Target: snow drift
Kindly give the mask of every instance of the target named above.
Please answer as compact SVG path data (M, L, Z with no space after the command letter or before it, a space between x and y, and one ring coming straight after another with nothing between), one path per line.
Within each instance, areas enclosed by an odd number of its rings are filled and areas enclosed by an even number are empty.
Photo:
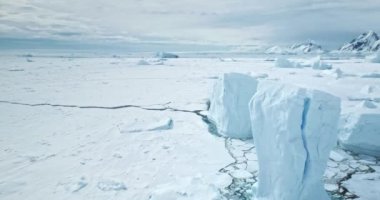
M331 95L317 90L305 89L267 81L262 81L257 88L257 93L253 96L249 106L253 136L255 142L259 165L259 169L258 184L256 188L254 200L294 200L298 199L319 200L325 200L330 199L324 189L322 178L329 155L330 151L336 143L337 133L337 127L340 111L340 99Z
M224 76L218 79L214 87L210 102L211 103L208 118L209 116L210 121L216 125L218 133L227 137L245 139L252 137L249 116L248 105L249 101L256 91L257 85L257 80L254 78L248 75L236 73L228 73L223 75Z

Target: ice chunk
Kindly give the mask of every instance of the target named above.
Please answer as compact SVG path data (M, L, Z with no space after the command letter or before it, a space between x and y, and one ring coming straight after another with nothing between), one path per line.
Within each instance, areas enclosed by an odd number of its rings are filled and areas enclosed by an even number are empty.
M367 100L363 100L359 105L358 103L358 107L361 108L366 108L373 109L378 107L371 101Z
M165 130L172 129L173 125L173 120L171 118L168 118L164 119L152 124L149 126L147 128L148 131L152 131Z
M249 75L234 73L228 73L223 75L220 79L218 79L214 87L210 102L211 103L208 118L217 126L218 133L228 137L244 139L252 138L249 116L248 105L249 101L256 91L257 85L257 80Z
M330 192L334 192L339 190L339 186L336 184L325 184L324 186L326 190Z
M147 131L153 131L168 130L173 128L173 120L170 118L165 118L163 119L155 122L145 123L147 122L137 120L131 124L127 125L123 125L119 127L121 133L131 133Z
M341 150L334 150L330 152L330 159L337 162L341 162L348 159L348 157L346 153Z
M338 79L342 78L346 76L346 74L344 74L344 72L339 68L337 68L333 70L329 70L325 72L324 73L332 76L337 79Z
M372 85L367 85L363 87L360 91L362 94L369 94L374 92L376 88L377 87L375 87Z
M340 111L340 99L334 96L321 91L301 88L280 84L275 82L263 81L259 85L256 93L251 100L249 109L251 114L252 130L259 162L259 168L258 185L256 189L255 200L299 200L303 199L312 200L324 200L329 198L325 191L322 179L327 163L330 151L336 143L337 133L337 127Z
M142 59L138 61L137 65L149 65L151 64L147 61L143 59Z
M103 191L118 191L127 190L127 188L123 182L120 182L112 180L105 180L97 183L98 190L99 189Z
M302 68L301 64L297 62L291 61L285 58L277 58L275 62L275 66L279 68Z
M342 115L339 130L339 134L338 139L341 146L346 149L357 153L361 153L370 155L380 157L380 113L373 112L367 113L359 112L347 113L349 114Z
M372 73L370 73L361 75L361 78L380 78L380 73L374 72Z
M320 70L332 69L332 65L324 62L322 60L321 62L321 57L319 56L316 57L311 59L306 62L305 65L308 66L312 67L313 69Z
M161 58L179 58L179 56L175 54L171 53L163 52L157 52L156 57Z

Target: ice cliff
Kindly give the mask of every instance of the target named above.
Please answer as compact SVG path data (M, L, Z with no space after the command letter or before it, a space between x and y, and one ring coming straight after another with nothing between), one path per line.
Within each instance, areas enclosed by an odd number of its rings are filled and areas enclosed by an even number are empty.
M336 145L337 133L337 126L340 113L340 99L334 96L318 90L305 89L273 82L263 81L258 86L257 91L250 102L249 107L253 136L255 143L259 164L259 169L258 184L255 190L255 200L325 200L330 199L324 189L322 178L331 149Z
M208 117L215 125L219 134L232 138L247 139L252 137L250 123L250 118L248 108L249 101L256 91L256 88L258 83L256 79L248 75L236 73L228 73L223 75L220 79L218 79L214 87L210 102L211 103Z

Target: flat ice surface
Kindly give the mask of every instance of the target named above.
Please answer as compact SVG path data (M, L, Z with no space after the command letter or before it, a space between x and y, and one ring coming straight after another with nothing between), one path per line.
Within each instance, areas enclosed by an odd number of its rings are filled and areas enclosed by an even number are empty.
M333 66L332 70L317 71L310 68L275 68L272 57L224 59L214 58L144 59L152 65L137 65L141 58L109 57L54 57L34 55L28 58L10 54L1 56L0 77L0 200L35 199L147 199L151 196L178 194L194 194L193 189L187 186L192 180L203 185L196 186L199 191L206 191L204 195L214 196L215 187L219 188L227 199L240 199L251 194L251 189L257 178L258 163L255 149L251 141L244 141L220 138L210 134L206 123L194 111L206 114L207 102L217 77L228 72L250 73L254 76L288 83L329 92L342 98L342 112L347 113L358 109L368 112L380 113L379 102L375 101L380 95L376 87L380 85L380 78L359 78L364 74L379 73L380 63L368 63L366 59L325 60ZM360 157L355 155L340 162L331 160L326 176L326 183L338 185L350 173L372 173L369 169L379 165L379 161ZM359 189L347 190L360 197L363 188L380 185L378 180L369 180L357 184ZM146 128L167 124L167 119L172 119L172 128L149 132ZM371 101L377 107L373 109L357 107L365 100ZM221 179L224 184L231 184L227 188L215 182ZM335 72L339 68L343 75L337 79ZM141 129L140 132L123 132L123 130ZM168 108L175 108L183 111L176 111Z
M337 135L337 128L340 112L340 99L330 94L316 90L305 89L272 81L261 81L250 103L250 112L251 116L253 137L255 142L259 164L259 169L258 184L254 200L288 200L292 199L327 200L329 198L323 187L322 178L331 149L335 146Z

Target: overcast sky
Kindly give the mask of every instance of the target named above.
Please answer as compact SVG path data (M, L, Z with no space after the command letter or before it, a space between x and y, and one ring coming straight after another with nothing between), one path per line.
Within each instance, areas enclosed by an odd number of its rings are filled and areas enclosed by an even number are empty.
M380 31L380 0L273 0L269 1L259 0L0 0L0 38L44 38L62 40L113 41L123 40L133 42L163 42L213 44L243 44L287 44L310 39L329 46L338 46L360 33L369 30Z

